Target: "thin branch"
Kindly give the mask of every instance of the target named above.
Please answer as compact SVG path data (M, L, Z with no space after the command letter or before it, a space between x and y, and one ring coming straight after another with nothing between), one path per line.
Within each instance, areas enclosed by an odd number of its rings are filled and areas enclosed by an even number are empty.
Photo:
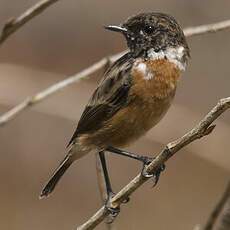
M218 103L193 129L180 138L166 145L166 146L160 153L146 168L146 173L150 174L154 173L157 169L177 152L181 149L186 146L192 142L209 134L210 134L215 127L216 126L211 124L225 111L230 108L230 97L221 99ZM110 204L112 208L116 208L120 206L122 202L126 199L144 183L149 179L144 177L139 173L134 179L117 193L112 199ZM77 230L87 230L94 229L99 223L103 221L105 217L109 214L106 208L103 206L90 218L82 225L77 228Z
M222 227L224 226L224 222L226 214L230 215L229 214L229 212L230 210L227 210L227 214L224 210L224 209L227 204L227 202L229 203L228 205L230 208L230 182L229 182L226 189L218 203L212 212L206 224L206 225L203 230L213 230L217 222L219 222L220 223L218 223L221 229L229 229L230 226L229 226L226 228ZM219 227L218 227L215 229L219 229ZM228 221L228 225L229 224L229 219ZM218 220L219 218L219 221Z
M127 51L122 52L112 56L106 57L95 63L91 66L78 73L73 76L71 76L62 81L59 82L51 86L37 94L33 96L28 98L24 101L7 112L1 116L0 117L0 126L4 125L5 124L14 118L22 112L26 110L40 102L45 99L49 96L63 89L68 86L77 82L81 79L85 78L99 70L103 68L107 65L108 61L112 63L116 60L123 54ZM186 36L188 37L192 36L211 32L215 32L226 29L230 28L230 20L226 20L228 21L223 21L218 23L199 26L197 27L192 27L185 29L184 30ZM54 1L44 1L47 2L56 2Z
M96 168L97 178L98 186L101 198L101 201L102 205L104 204L107 198L106 189L105 185L104 176L100 160L99 155L98 153L95 154L96 158ZM107 218L105 221L105 225L107 230L112 230L113 228L112 224L109 219L107 220Z
M22 14L18 17L9 19L5 24L0 35L0 45L11 35L25 24L35 17L40 14L46 9L53 4L60 0L42 0L30 8L28 9Z
M192 27L184 29L184 34L188 37L193 36L200 35L208 33L212 33L223 30L230 28L230 20L226 20L224 21L223 21L216 23L205 25L198 26L196 27Z
M38 103L42 101L51 95L59 91L68 86L81 80L82 79L87 77L98 70L99 70L108 63L108 59L113 63L115 58L116 60L118 55L120 55L119 56L123 54L123 51L122 53L106 58L101 59L100 61L87 68L83 70L77 74L57 83L53 85L33 96L28 98L24 101L16 106L12 109L7 112L0 117L0 126L4 124L12 119L17 115L23 111Z

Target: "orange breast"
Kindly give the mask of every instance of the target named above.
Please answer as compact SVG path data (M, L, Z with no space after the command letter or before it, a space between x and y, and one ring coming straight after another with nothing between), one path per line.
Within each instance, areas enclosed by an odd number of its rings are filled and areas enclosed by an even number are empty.
M177 68L175 64L172 63L165 59L161 59L157 60L151 60L143 62L144 61L139 60L135 63L132 72L133 82L134 84L131 91L132 94L142 98L145 100L146 99L153 97L160 99L166 98L171 96L171 94L174 94L177 84L178 79L180 76L181 71Z
M166 60L158 60L154 61L145 61L146 68L138 68L138 62L134 64L132 71L132 86L130 90L129 97L130 102L128 106L117 112L115 116L109 121L110 127L113 127L113 136L109 141L116 146L120 146L125 145L133 141L143 135L160 121L167 111L171 104L173 98L175 94L177 82L180 75L180 71L174 64L169 62ZM143 76L143 69L145 72L149 76Z
M132 75L132 86L129 93L129 104L120 110L110 119L105 123L103 128L99 130L90 138L90 142L95 144L98 146L102 146L111 145L117 147L125 146L146 133L150 129L159 122L162 117L164 116L168 109L174 96L176 88L176 83L180 75L180 71L174 65L166 60L159 60L155 61L148 61L143 64L146 66L139 66L140 62L135 63L131 73ZM147 77L143 75L144 69L149 76Z

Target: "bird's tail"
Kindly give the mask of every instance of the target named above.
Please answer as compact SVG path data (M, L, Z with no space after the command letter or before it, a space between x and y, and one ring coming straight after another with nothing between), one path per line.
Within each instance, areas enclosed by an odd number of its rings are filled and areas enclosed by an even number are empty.
M57 168L52 176L48 182L42 190L39 198L41 199L49 196L49 195L54 189L61 178L65 172L70 166L73 162L73 157L72 159L71 155L67 154L67 155Z

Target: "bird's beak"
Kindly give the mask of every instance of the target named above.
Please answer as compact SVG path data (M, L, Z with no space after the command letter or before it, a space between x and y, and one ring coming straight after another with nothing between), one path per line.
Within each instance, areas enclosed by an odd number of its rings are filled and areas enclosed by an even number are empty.
M109 25L110 26L105 26L105 29L116 32L120 32L125 34L126 32L127 34L127 29L121 26Z

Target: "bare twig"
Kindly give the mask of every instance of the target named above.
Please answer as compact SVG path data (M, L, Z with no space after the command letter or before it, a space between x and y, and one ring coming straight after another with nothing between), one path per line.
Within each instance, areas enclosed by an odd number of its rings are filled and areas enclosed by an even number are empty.
M102 59L91 66L78 73L73 76L71 76L62 81L58 82L44 90L39 93L38 94L28 98L24 101L7 112L1 116L0 117L0 126L4 125L5 124L27 109L28 109L33 106L45 99L49 96L59 91L72 84L77 82L81 79L85 78L90 75L103 68L107 65L108 61L108 59L111 63L113 62L126 52L126 51ZM201 26L188 28L184 30L186 36L188 37L192 36L211 32L215 32L226 29L230 28L230 20L226 21L223 21L218 23L205 25ZM56 2L54 1L46 1L49 2Z
M200 35L208 33L212 33L230 28L230 20L227 20L223 21L216 23L205 25L198 26L196 27L192 27L184 29L184 32L187 37L193 36Z
M0 126L4 124L12 119L21 112L42 101L51 95L74 83L75 83L84 78L85 78L98 70L99 70L108 63L108 58L102 58L99 62L98 62L87 68L83 70L77 74L57 83L53 85L33 96L28 98L24 101L16 106L12 109L7 112L0 117ZM123 54L123 51L122 53L114 55L110 57L109 58L112 62L119 56Z
M225 229L224 225L226 224L225 221L227 215L229 219L230 211L230 182L229 182L226 189L218 203L215 207L210 216L203 230L212 230L216 229L217 230L224 229L222 230L226 229L226 230L230 228L230 220L228 220L228 225ZM225 210L226 206L228 206L227 210ZM217 224L219 226L216 226ZM216 227L214 228L215 225Z
M107 198L106 189L105 185L104 176L100 160L99 155L98 153L94 154L96 155L96 165L97 179L99 191L100 193L102 206L104 204ZM112 224L108 218L108 220L106 219L105 221L106 229L109 230L113 229Z
M0 35L0 45L12 34L16 31L33 18L40 14L51 5L60 0L42 0L30 8L28 9L22 14L18 17L9 19L5 24Z
M223 112L230 108L230 97L221 99L215 107L201 120L197 126L196 126L190 131L180 138L166 145L166 146L162 151L146 168L146 173L150 174L154 173L157 169L177 152L184 147L196 140L211 133L215 126L216 125L212 125L213 121L217 119ZM123 200L127 199L133 192L139 188L142 184L148 180L148 179L144 177L139 173L134 179L117 193L112 199L110 204L112 208L116 208L120 206ZM106 210L104 206L98 210L95 214L82 225L77 228L79 230L89 230L95 228L108 214L107 208Z

